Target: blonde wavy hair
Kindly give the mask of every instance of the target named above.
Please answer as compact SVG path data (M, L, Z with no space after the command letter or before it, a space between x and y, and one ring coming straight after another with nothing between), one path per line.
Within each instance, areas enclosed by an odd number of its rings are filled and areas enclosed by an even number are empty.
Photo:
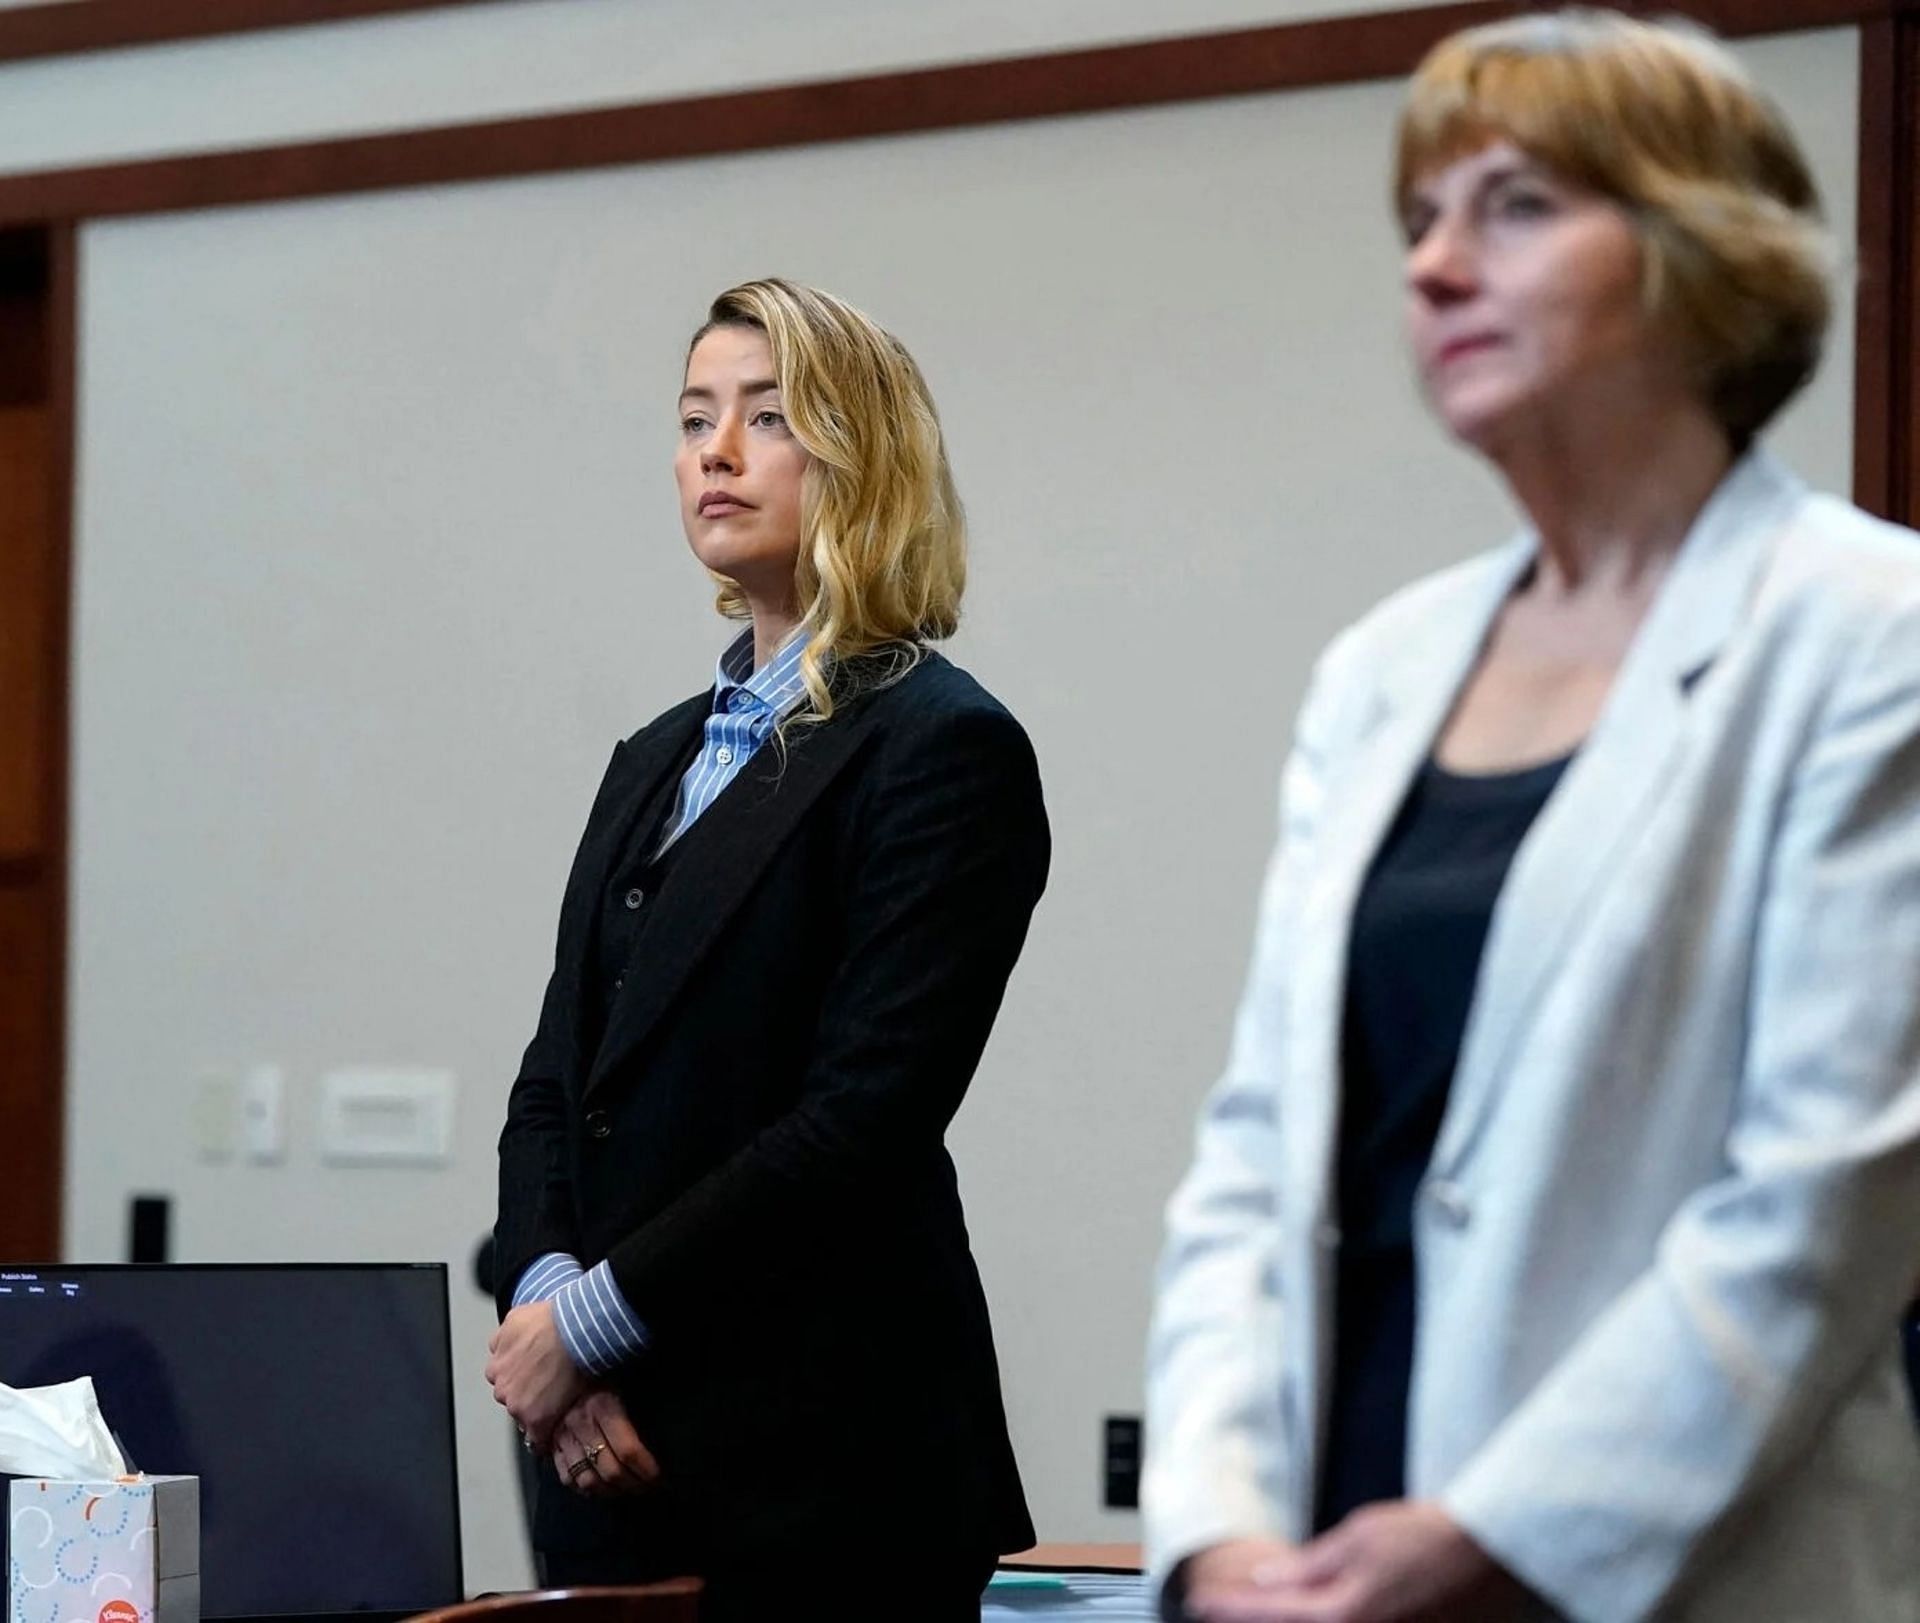
M966 578L966 527L934 403L921 372L902 344L863 313L829 294L781 278L744 282L716 297L688 352L715 328L746 327L765 334L790 429L811 458L803 477L800 546L794 582L809 646L801 662L808 698L788 723L826 721L853 687L895 681L917 662L926 642L947 637L956 629ZM716 574L718 611L732 619L750 619L749 605L736 584Z
M1457 33L1434 47L1413 75L1398 130L1394 199L1403 214L1422 175L1504 137L1558 174L1612 200L1628 213L1643 244L1646 307L1682 344L1699 395L1738 446L1751 439L1813 375L1830 318L1835 254L1809 167L1783 116L1715 37L1689 22L1651 23L1601 9L1576 8L1501 21Z

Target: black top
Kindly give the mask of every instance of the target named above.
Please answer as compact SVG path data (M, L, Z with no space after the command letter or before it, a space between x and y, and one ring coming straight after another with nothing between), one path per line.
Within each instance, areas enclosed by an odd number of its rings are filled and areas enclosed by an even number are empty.
M1406 1417L1414 1332L1413 1204L1441 1126L1494 904L1519 844L1567 765L1565 758L1516 772L1462 777L1430 762L1420 770L1354 905L1342 1042L1343 1090L1337 1173L1339 1252L1331 1419L1315 1523L1325 1529L1362 1504L1403 1497Z

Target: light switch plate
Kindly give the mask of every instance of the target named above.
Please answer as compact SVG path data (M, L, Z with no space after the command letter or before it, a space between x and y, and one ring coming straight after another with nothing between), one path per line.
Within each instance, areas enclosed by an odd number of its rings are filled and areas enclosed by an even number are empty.
M335 1069L321 1083L320 1151L323 1160L332 1164L389 1164L446 1165L451 1158L454 1074L444 1069L366 1066Z
M190 1116L193 1140L198 1157L202 1162L219 1163L230 1161L234 1157L239 1131L239 1107L240 1078L234 1070L207 1068L196 1075L190 1105Z
M239 1094L241 1137L245 1159L256 1164L277 1163L286 1157L285 1075L281 1067L273 1064L256 1064L247 1070L240 1082Z

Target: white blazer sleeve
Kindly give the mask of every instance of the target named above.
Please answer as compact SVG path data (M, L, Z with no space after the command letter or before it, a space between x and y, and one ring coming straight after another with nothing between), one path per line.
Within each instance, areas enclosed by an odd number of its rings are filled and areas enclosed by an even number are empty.
M1580 1623L1620 1623L1647 1617L1684 1578L1690 1555L1787 1461L1810 1444L1838 1398L1890 1344L1920 1256L1920 612L1912 605L1865 637L1836 681L1774 825L1769 882L1758 918L1740 1101L1727 1130L1725 1175L1691 1196L1666 1226L1653 1265L1603 1313L1440 1495L1444 1506L1487 1550Z
M1281 1163L1276 1091L1284 1040L1284 972L1292 897L1310 856L1321 800L1334 680L1331 650L1315 671L1281 782L1279 834L1262 889L1253 958L1238 1009L1228 1065L1203 1106L1192 1165L1170 1202L1147 1358L1146 1456L1141 1496L1149 1562L1161 1580L1185 1557L1226 1538L1277 1532L1287 1466L1280 1414L1280 1359L1287 1307L1278 1297L1276 1180Z

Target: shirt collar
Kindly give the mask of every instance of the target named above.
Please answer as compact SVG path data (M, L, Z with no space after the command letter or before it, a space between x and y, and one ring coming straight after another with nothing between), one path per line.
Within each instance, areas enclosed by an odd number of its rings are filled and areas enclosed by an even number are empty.
M806 694L801 664L811 639L797 629L760 670L753 670L754 633L750 625L739 633L718 658L713 696L714 712L761 711L778 718L797 706Z

